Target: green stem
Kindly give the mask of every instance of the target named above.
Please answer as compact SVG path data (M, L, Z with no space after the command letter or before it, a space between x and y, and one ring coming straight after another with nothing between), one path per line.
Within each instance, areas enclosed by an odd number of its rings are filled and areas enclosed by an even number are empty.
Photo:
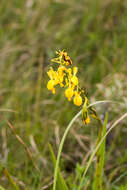
M54 172L54 177L53 190L57 190L56 189L57 175L58 171L60 158L61 154L65 139L72 125L77 118L81 115L82 111L81 109L79 113L78 111L78 115L77 113L76 115L71 121L65 131L60 144L57 157L56 164Z
M97 160L96 164L96 168L94 177L93 186L93 190L102 190L102 177L104 162L104 155L105 147L105 143L103 143L98 150L96 154L96 160ZM99 129L97 141L97 145L95 146L97 146L106 132L107 120L107 113L106 115L104 125L102 122L100 118L97 113L96 113L99 125Z
M61 153L63 148L64 142L68 133L76 119L81 115L82 111L83 110L80 110L71 121L67 127L65 131L61 141L60 144L57 157L55 168L54 173L54 177L53 190L56 190L56 187L57 177L59 165ZM105 100L107 101L98 101L93 103L88 106L88 108L94 105L102 103L108 103L113 101Z

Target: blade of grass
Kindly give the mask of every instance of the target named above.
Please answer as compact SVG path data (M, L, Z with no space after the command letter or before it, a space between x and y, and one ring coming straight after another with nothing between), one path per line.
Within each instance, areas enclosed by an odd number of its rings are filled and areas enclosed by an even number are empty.
M17 111L9 109L3 109L5 108L1 109L0 108L0 112L10 112L19 113Z
M56 189L60 190L58 189L63 190L68 190L68 188L65 181L60 172L60 170L58 167L58 178L56 186ZM49 144L49 148L51 155L54 166L55 168L56 162L56 158L52 148L51 144Z
M0 186L0 190L6 190L1 186Z
M113 185L114 185L119 181L125 176L127 175L127 171L126 171L120 175L112 184Z
M3 168L3 172L4 174L8 179L14 188L14 190L20 190L16 183L15 182L10 174L6 168Z
M89 168L96 153L103 142L108 134L109 134L112 129L125 118L127 117L127 113L126 113L123 115L113 123L109 129L103 137L99 143L94 150L91 156L90 157L85 170L82 176L79 186L78 190L81 190L81 186L84 178Z
M101 145L96 154L97 159L96 168L95 175L93 183L93 190L102 190L102 180L103 172L104 162L105 146L105 140L104 140ZM104 125L99 127L98 143L100 142L102 137L106 134L106 128L108 120L108 113L106 113L104 124Z

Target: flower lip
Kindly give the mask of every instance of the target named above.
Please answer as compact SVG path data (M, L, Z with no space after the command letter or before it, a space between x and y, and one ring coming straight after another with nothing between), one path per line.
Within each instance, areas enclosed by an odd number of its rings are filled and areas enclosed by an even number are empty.
M89 124L90 122L90 117L89 116L84 120L82 121L86 124Z
M65 96L67 97L68 101L71 101L71 99L73 96L74 92L72 88L70 87L66 89L65 92Z
M53 80L49 80L47 84L47 89L52 91L53 94L55 94L55 87L54 89L55 82Z
M78 84L78 78L76 76L72 76L71 81L76 87Z
M82 103L82 98L78 92L76 90L75 95L75 96L73 100L73 101L75 105L80 106Z

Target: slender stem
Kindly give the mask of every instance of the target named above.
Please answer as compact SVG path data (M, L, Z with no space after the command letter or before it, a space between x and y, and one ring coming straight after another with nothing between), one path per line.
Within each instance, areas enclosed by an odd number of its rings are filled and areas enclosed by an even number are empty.
M61 141L59 147L57 158L54 172L54 177L53 190L56 190L56 186L57 178L58 170L60 159L61 153L63 148L64 142L69 131L76 119L81 115L82 111L83 110L80 110L71 121L67 127L65 131ZM97 101L89 105L88 108L94 105L102 103L105 103L114 102L109 100L104 101L106 100L102 101Z
M56 185L57 177L58 169L60 158L60 157L62 150L64 142L69 130L70 130L71 127L75 120L81 115L82 111L81 109L79 113L78 111L78 115L77 113L75 116L71 121L65 131L60 144L57 157L56 164L54 172L54 177L53 190L56 190Z

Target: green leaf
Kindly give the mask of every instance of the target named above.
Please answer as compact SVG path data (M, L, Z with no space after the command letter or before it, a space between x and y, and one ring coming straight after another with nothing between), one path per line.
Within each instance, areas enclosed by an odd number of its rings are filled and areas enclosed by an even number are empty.
M103 169L104 165L105 149L105 140L104 140L101 145L96 154L97 159L96 168L95 175L93 183L93 190L102 190L102 185ZM103 126L100 126L98 136L98 143L100 142L103 137L104 137L106 133L106 129L108 118L108 114L106 114L104 124Z

